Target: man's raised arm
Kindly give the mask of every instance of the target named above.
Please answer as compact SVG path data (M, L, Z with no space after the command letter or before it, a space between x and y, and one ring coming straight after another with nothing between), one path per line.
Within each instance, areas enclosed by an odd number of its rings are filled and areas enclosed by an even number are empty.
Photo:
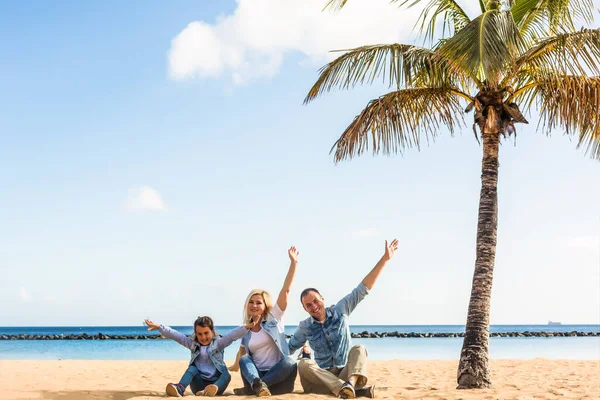
M362 282L367 288L367 289L371 290L378 278L383 268L386 264L394 255L398 247L398 241L399 240L395 239L388 245L387 239L385 243L385 249L384 254L381 258L369 273L365 277Z
M388 245L387 240L385 243L385 249L384 254L373 268L365 277L359 285L349 294L344 297L336 304L336 308L342 313L349 316L361 300L362 301L373 287L382 270L385 265L393 256L398 247L398 242L396 238Z

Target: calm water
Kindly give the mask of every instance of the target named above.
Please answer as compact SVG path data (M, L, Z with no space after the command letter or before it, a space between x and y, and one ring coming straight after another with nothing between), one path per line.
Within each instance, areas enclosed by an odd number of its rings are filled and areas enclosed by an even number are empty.
M77 341L0 341L0 359L89 359L112 360L171 360L186 359L189 355L189 351L175 342L167 340L152 341L142 340L111 340L103 341L79 340ZM533 358L568 359L600 359L600 337L577 337L557 338L490 338L490 352L492 358L528 359ZM370 359L457 359L462 345L462 338L382 338L380 339L353 339L353 344L364 344L368 349ZM0 327L0 334L96 334L101 333L113 335L144 335L149 333L144 326L137 327ZM464 331L464 326L455 325L407 326L388 326L351 326L352 332L370 331L387 332L393 331L427 333L459 333ZM540 332L600 331L600 325L563 325L559 326L537 325L497 325L490 328L491 332ZM225 359L234 359L239 344L239 340L225 350ZM186 334L192 334L192 326L173 327ZM233 327L224 326L216 328L218 332L225 333ZM285 330L291 334L296 327L288 326Z

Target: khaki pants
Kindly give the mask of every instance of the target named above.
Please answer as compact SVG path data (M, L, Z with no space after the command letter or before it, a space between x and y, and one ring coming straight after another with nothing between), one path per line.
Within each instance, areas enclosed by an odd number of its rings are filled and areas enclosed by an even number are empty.
M366 348L362 345L355 345L349 351L347 364L342 368L333 367L326 369L321 369L314 360L308 359L302 359L298 365L298 372L300 376L301 384L305 393L327 394L332 393L337 396L344 382L352 375L359 375L355 386L358 388L365 386L367 382L367 353Z

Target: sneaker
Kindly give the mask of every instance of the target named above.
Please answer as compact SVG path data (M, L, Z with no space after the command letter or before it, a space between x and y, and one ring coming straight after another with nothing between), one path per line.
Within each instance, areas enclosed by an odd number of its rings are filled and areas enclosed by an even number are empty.
M208 384L202 392L202 394L203 396L214 397L217 393L219 389L217 385L212 384ZM200 393L199 391L196 395L198 396L198 393Z
M242 396L255 394L252 389L245 386L246 387L240 388L234 388L233 391L236 396Z
M375 396L375 385L370 385L372 386L366 386L355 390L356 397L361 397L374 398Z
M257 378L253 381L252 386L252 388L257 397L264 397L271 396L270 390L269 389L266 383L261 380Z
M166 394L171 397L182 397L184 396L185 388L180 384L169 383L166 387Z
M356 395L353 385L349 382L345 382L342 386L338 394L338 397L344 399L353 399L357 396Z

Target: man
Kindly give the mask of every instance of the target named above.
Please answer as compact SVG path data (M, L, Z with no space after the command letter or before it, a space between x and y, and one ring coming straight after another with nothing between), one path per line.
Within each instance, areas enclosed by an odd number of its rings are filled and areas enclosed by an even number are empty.
M288 344L291 355L308 341L314 353L314 360L304 358L300 360L298 367L301 383L305 393L333 394L341 398L374 397L375 385L367 386L367 352L364 346L358 345L351 347L351 338L348 320L351 313L370 291L385 265L393 256L398 247L398 242L395 238L390 244L386 240L384 254L375 266L356 288L336 304L330 307L325 307L323 298L316 288L307 288L301 294L301 301L304 308L311 316L300 323Z

